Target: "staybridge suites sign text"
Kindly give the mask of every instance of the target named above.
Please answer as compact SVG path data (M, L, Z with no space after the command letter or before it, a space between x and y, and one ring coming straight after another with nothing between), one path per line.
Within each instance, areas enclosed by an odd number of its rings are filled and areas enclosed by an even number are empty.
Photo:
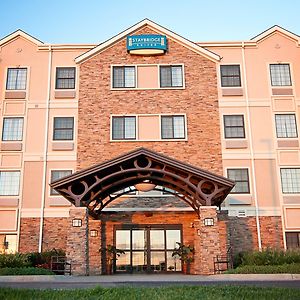
M166 36L160 35L137 35L133 36L128 36L127 39L127 51L134 54L138 54L140 50L150 49L155 50L153 51L145 51L149 54L153 53L154 54L162 53L166 51L167 49L167 41Z

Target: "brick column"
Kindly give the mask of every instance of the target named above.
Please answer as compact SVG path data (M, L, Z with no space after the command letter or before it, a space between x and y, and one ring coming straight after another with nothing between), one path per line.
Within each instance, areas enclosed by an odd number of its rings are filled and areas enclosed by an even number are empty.
M89 219L89 269L90 275L97 275L101 274L101 253L99 250L101 247L101 221L99 220L93 220ZM97 236L91 236L91 231L94 230L94 232L97 232Z
M67 246L66 253L69 260L71 260L72 266L72 275L88 275L89 272L88 267L88 218L87 209L82 207L76 207L70 209L69 214L69 231L67 234ZM78 219L82 220L82 227L74 227L72 223L74 219Z
M219 228L218 224L216 207L212 206L204 206L200 208L200 216L199 220L195 220L194 224L195 228L195 245L194 266L195 274L209 275L214 273L214 267L213 260L215 256L221 253L220 245L220 241ZM212 218L214 222L214 226L205 226L203 220L207 218Z

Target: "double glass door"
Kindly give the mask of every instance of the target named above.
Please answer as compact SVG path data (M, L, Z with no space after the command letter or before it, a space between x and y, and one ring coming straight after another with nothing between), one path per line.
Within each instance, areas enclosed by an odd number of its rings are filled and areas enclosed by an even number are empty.
M178 257L172 257L172 252L176 245L176 242L181 242L181 229L178 225L173 227L167 226L158 226L150 225L141 227L133 226L126 228L123 227L115 230L115 241L117 249L122 249L125 253L120 256L116 261L116 272L123 272L134 273L141 272L172 272L181 271L181 262Z

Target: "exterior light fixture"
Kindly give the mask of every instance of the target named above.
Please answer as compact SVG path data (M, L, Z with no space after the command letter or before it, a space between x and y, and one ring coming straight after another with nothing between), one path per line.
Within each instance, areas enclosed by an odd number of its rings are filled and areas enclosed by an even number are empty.
M72 226L75 227L81 227L82 225L82 220L80 219L73 219L72 222Z
M204 221L204 226L213 226L214 224L214 219L212 218L205 218Z
M98 235L98 231L96 230L90 230L90 236L93 237L97 237Z
M156 185L152 183L148 180L144 180L143 182L136 184L134 186L138 191L143 192L147 192L154 189Z

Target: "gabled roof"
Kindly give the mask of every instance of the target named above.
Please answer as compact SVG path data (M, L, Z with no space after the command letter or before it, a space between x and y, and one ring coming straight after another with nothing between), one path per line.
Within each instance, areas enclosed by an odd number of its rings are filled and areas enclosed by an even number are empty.
M179 35L167 29L148 19L145 19L129 28L115 36L100 44L94 48L82 54L75 59L75 63L81 63L86 60L98 53L104 50L113 44L117 42L141 28L145 26L149 26L154 30L166 35L170 38L175 40L176 42L180 43L191 50L204 56L211 60L216 61L220 61L220 56L214 53Z
M20 36L35 44L39 46L44 44L43 43L43 42L30 35L23 31L19 29L14 32L8 35L0 40L0 45L2 45Z
M251 41L259 42L265 39L276 32L278 32L294 40L299 42L299 36L277 25L275 25L273 26L259 34L251 39Z

